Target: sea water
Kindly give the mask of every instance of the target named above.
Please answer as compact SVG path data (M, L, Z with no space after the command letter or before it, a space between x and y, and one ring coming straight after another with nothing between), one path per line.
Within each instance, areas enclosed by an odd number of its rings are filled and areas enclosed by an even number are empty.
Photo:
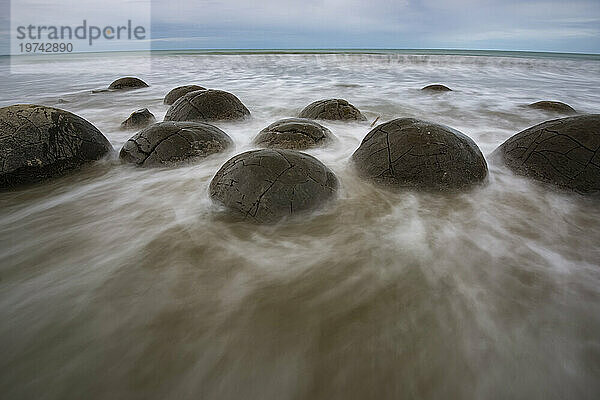
M252 111L250 120L214 123L236 141L232 150L180 168L144 169L121 163L116 153L77 172L43 183L0 193L0 396L6 399L438 399L594 399L600 397L600 201L564 191L515 175L492 162L487 184L462 193L389 192L357 178L348 160L377 117L378 123L399 117L413 117L451 126L471 137L486 156L514 133L557 116L523 106L539 100L560 100L584 114L600 111L600 59L596 56L542 55L529 53L359 52L240 52L208 53L175 51L144 54L97 54L13 59L22 73L12 75L6 58L1 62L0 104L33 103L63 108L85 118L101 130L117 151L134 132L120 130L119 125L134 110L147 107L161 121L168 107L162 103L164 95L175 86L191 84L233 92ZM310 102L326 98L344 98L361 109L368 122L322 122L340 139L331 146L307 151L332 169L342 182L338 198L320 211L274 225L258 225L232 221L208 196L208 184L219 167L231 156L253 148L252 138L264 127L281 118L293 117ZM132 91L91 93L125 74L144 79L151 87ZM429 83L444 83L454 91L432 95L418 90Z

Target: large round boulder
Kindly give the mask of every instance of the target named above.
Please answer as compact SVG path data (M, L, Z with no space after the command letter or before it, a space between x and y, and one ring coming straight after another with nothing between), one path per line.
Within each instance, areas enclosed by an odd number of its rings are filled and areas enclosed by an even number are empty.
M500 159L516 174L530 177L540 181L547 182L582 193L591 193L600 191L600 114L591 114L558 119L544 122L529 128L514 135L498 147L491 155L496 159Z
M275 122L262 130L254 140L255 144L262 147L299 150L307 149L324 145L333 140L334 136L329 129L316 122L308 119L296 118L287 118Z
M422 91L433 92L444 92L451 91L453 90L444 85L440 84L432 84L426 86L421 89Z
M140 129L145 127L155 122L156 122L155 116L146 108L140 109L132 113L126 120L121 123L121 129Z
M357 120L362 121L366 120L363 114L354 106L344 99L326 99L313 102L304 108L299 115L300 118L316 119L329 120Z
M233 145L231 138L220 129L210 124L195 122L161 122L142 130L128 140L120 151L120 159L145 167L170 166L193 161L223 151Z
M116 80L109 85L109 89L114 90L119 90L134 89L147 87L150 86L140 79L135 77L124 77Z
M377 183L396 188L410 188L430 190L459 189L484 181L488 171L486 161L476 144L467 136L458 131L446 126L411 118L399 118L377 126L366 135L358 149L352 154L352 159L360 175Z
M236 215L255 222L273 222L285 217L316 209L335 196L338 186L338 180L332 171L315 158L304 153L288 150L261 149L242 153L228 160L216 174L210 184L210 197L225 206Z
M208 89L191 92L178 99L168 110L164 119L166 121L198 121L229 120L235 120L242 119L250 115L249 111L239 99L234 94L219 90Z
M203 87L198 85L187 85L181 86L175 88L168 92L163 101L167 105L171 105L177 100L188 93L195 91L202 90L207 90Z
M572 107L565 103L556 101L540 101L529 104L528 107L549 112L568 114L572 114L577 112Z
M2 162L0 173L0 187L4 188L24 183L36 182L41 180L60 175L93 160L97 160L113 150L112 146L99 130L86 120L67 111L45 106L35 105L14 105L0 108L0 158Z

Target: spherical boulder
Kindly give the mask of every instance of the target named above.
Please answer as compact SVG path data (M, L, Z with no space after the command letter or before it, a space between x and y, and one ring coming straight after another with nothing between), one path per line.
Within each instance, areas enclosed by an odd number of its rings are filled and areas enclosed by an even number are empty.
M556 101L539 101L534 103L529 104L528 107L545 111L557 113L570 114L577 112L570 106L564 103Z
M188 93L195 91L202 90L206 90L206 88L196 85L187 85L181 86L175 88L168 92L163 101L167 105L171 105L177 100Z
M2 162L0 169L0 189L20 184L36 182L65 173L93 160L97 160L113 150L112 146L99 130L86 120L67 111L45 106L21 104L0 108L0 158Z
M307 149L324 145L334 139L334 136L329 129L316 122L307 119L295 118L288 118L277 121L265 128L258 134L254 140L255 144L262 147L299 150Z
M424 87L421 89L422 91L437 92L444 92L451 91L453 90L444 85L440 84L433 84Z
M144 167L171 166L193 161L223 151L233 145L231 138L220 129L210 124L195 122L160 122L140 131L126 142L120 152L120 159Z
M121 123L121 129L140 129L145 127L155 122L156 122L155 116L146 108L140 109L132 113L126 120Z
M116 80L110 84L108 88L112 90L121 90L134 89L146 87L150 86L140 79L135 77L124 77Z
M476 144L467 136L458 131L446 126L411 118L399 118L377 126L366 135L358 149L352 154L352 159L360 175L377 183L394 188L409 188L431 190L459 189L484 181L487 176L488 169L485 159Z
M228 160L216 174L210 184L210 197L227 207L233 214L254 222L274 222L282 218L317 209L334 197L338 187L338 180L332 171L315 158L304 153L288 150L262 149L242 153Z
M304 108L299 115L300 118L316 119L329 120L357 120L362 121L366 120L365 116L354 106L344 99L326 99L313 102Z
M506 166L515 173L582 193L592 193L600 191L600 114L590 114L563 118L544 122L517 133L502 144L492 154L493 158L503 161Z
M242 119L250 115L250 112L236 96L227 92L219 90L208 89L191 92L178 99L168 110L164 119L166 121L198 121L229 120L235 120Z

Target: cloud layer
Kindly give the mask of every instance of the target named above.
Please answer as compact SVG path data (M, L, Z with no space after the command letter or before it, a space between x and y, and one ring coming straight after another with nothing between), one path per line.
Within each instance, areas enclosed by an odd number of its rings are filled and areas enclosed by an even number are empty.
M153 2L153 37L165 39L171 37L179 39L160 41L156 47L243 48L454 48L589 52L600 53L600 2L596 0L557 1L553 0L369 0L316 0L294 1L290 0L224 1L207 0L198 3L185 0L159 1Z
M423 48L490 49L573 52L600 53L600 1L596 0L316 0L200 0L124 0L120 9L102 7L104 3L90 0L81 0L82 4L90 4L90 13L98 15L107 12L117 15L135 12L137 6L146 8L151 1L152 21L152 48L157 49L190 48L194 49L235 48L249 49L254 48ZM31 16L42 15L50 7L62 7L60 0L12 0L30 2ZM8 41L8 0L0 0L1 45Z

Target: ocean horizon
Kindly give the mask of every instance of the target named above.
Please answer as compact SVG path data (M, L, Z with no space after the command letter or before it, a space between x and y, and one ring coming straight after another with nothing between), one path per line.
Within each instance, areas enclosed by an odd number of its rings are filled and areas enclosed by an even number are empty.
M451 55L474 56L516 57L527 58L567 58L600 60L600 53L562 52L519 50L460 49L419 49L369 48L253 48L201 48L197 49L175 48L173 49L132 50L116 51L86 52L82 51L70 53L52 54L41 54L37 56L48 56L59 57L63 55L78 54L100 54L125 53L138 54L142 53L173 54L377 54L430 55ZM18 57L27 57L34 56L34 54L12 55ZM0 57L10 57L10 54L1 54Z

